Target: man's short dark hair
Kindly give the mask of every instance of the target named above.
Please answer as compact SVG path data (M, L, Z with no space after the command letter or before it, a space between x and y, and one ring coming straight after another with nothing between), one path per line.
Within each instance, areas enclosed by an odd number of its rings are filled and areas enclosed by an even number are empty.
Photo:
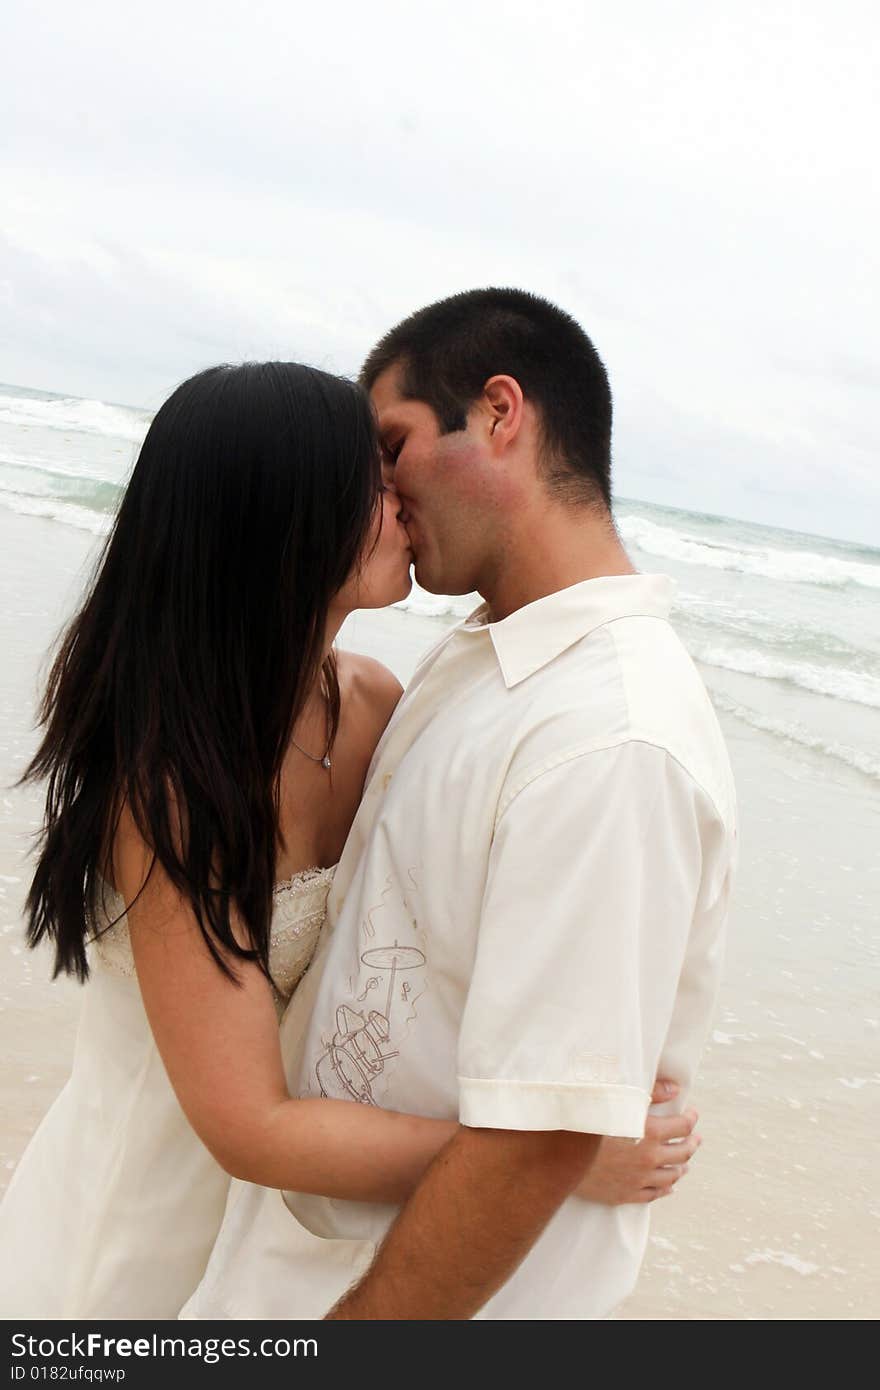
M369 390L382 372L398 363L402 369L401 390L405 397L422 401L432 407L444 434L465 428L467 413L491 377L502 374L515 378L540 415L545 473L552 490L576 502L611 502L610 465L612 402L606 369L588 336L571 316L538 295L511 288L491 288L462 292L421 309L390 330L369 354L361 373L361 382Z

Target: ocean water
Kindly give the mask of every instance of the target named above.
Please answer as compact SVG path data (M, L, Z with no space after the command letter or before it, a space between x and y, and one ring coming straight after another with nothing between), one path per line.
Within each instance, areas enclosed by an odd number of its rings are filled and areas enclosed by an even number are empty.
M746 724L880 781L880 549L620 498L615 511L619 529L637 568L667 572L677 581L675 625L703 673L718 708ZM107 530L151 418L146 410L0 385L0 506L101 535ZM434 596L417 589L402 607L411 614L444 622L470 611L475 598Z

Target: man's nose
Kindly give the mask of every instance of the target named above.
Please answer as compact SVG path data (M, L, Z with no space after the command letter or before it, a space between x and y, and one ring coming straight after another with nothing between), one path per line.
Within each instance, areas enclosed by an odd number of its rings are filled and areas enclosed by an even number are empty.
M381 474L383 486L392 491L396 491L394 483L394 467L393 463L387 460L383 460L381 464Z

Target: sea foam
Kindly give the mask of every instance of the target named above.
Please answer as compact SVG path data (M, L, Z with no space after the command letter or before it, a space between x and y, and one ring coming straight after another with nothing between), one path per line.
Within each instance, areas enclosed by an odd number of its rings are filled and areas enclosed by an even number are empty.
M78 504L53 497L25 495L0 488L0 505L18 514L39 517L68 525L99 535L107 535L114 521L112 516Z
M415 582L409 596L393 606L405 612L424 617L467 617L481 602L479 594L473 594L454 596L432 594L422 589Z
M880 678L859 672L789 660L752 649L729 648L721 645L695 646L690 647L692 657L704 664L766 679L786 681L810 692L875 708L880 708Z
M645 553L689 564L759 576L773 580L833 587L856 585L880 589L880 566L806 551L747 546L741 543L735 546L705 541L641 517L623 516L617 523L622 536Z
M102 513L110 513L116 511L124 488L118 481L101 476L99 471L74 473L41 466L30 466L0 456L0 492L26 497L45 497L58 500L75 502L81 506Z
M880 781L880 758L865 751L837 741L825 739L811 733L797 722L783 720L764 715L731 699L722 692L712 689L712 701L716 708L725 712L754 728L837 760L873 779Z
M25 397L3 396L0 400L0 424L14 425L29 428L41 427L71 433L79 433L116 438L137 444L142 443L150 423L150 413L97 401L63 398L48 400Z

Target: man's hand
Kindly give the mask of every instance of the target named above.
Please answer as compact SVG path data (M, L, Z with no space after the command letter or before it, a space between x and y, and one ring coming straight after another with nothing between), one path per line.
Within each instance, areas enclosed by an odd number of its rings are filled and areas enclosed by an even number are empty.
M605 1205L644 1204L673 1193L675 1185L688 1171L688 1163L703 1141L694 1131L698 1116L696 1110L690 1109L678 1116L662 1117L648 1116L645 1137L637 1144L625 1140L603 1137L593 1164L576 1190L576 1196ZM673 1099L679 1088L672 1083L657 1081L652 1096L652 1104L659 1104Z

